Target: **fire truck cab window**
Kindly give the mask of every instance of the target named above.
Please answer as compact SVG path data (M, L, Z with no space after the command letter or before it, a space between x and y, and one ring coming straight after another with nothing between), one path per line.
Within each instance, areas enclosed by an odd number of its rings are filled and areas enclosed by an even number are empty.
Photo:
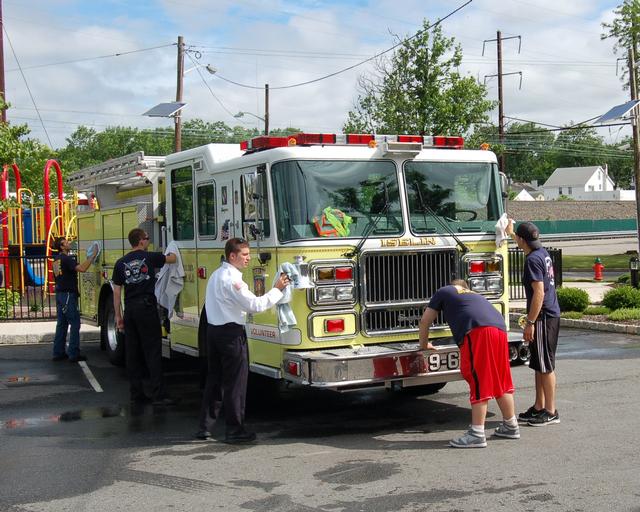
M360 237L368 233L373 236L396 236L404 232L398 188L397 170L393 161L357 161L296 160L274 163L271 168L274 206L278 237L282 241L338 236L343 237ZM340 217L342 225L337 230L331 223L337 213ZM343 214L349 218L349 222L344 222Z
M171 170L172 207L173 231L173 236L174 240L193 240L194 236L193 188L192 173L191 165Z
M452 230L459 232L472 231L484 232L494 231L496 222L502 214L502 205L499 187L499 179L497 167L494 163L484 162L433 162L409 161L405 164L405 187L407 191L411 229L416 234L447 233L440 222L446 222Z
M215 186L214 182L198 186L197 191L197 207L198 233L200 238L215 238L216 234L216 221Z

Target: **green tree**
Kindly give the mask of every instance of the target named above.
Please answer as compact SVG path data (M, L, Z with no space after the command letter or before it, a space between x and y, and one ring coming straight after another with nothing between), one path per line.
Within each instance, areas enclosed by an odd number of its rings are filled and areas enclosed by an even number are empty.
M495 104L486 99L486 88L469 76L462 76L458 71L462 58L461 46L455 44L454 39L443 36L440 25L429 29L429 23L425 18L422 30L415 36L404 41L390 58L382 58L376 62L373 76L362 75L358 81L358 96L353 109L348 114L343 129L345 133L401 133L416 134L465 135L475 123L487 121L487 114Z
M615 17L612 23L602 23L602 27L604 31L601 35L601 40L610 39L614 39L614 52L623 58L627 58L629 49L633 48L637 50L637 45L640 32L640 0L626 0L614 10ZM624 69L620 79L624 82L626 88L628 88L628 71ZM638 58L636 50L636 62ZM636 71L636 81L637 79L637 69Z

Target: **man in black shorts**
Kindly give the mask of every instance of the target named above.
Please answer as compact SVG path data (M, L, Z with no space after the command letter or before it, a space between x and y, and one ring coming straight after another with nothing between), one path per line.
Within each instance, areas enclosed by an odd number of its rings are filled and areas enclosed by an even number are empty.
M555 400L556 392L555 357L557 346L560 321L560 311L556 293L553 264L548 252L542 246L539 239L539 230L536 225L530 222L520 223L514 233L512 219L507 228L507 233L513 236L518 246L525 254L525 261L522 282L524 286L527 303L527 311L526 326L524 330L524 340L529 343L531 355L529 367L535 371L535 382L536 396L534 405L518 416L519 421L532 426L544 426L560 422Z

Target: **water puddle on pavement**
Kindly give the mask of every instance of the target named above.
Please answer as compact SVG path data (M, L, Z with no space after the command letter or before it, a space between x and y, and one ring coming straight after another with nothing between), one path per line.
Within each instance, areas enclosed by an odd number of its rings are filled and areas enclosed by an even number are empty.
M9 430L38 427L60 423L65 423L86 420L101 419L119 417L124 417L126 414L126 408L119 406L105 407L91 408L82 410L68 411L58 414L29 418L13 418L0 422L0 430Z

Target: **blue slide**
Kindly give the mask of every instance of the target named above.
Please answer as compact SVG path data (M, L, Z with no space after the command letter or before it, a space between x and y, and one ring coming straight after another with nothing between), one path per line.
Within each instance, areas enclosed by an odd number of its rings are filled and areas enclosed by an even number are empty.
M44 286L44 277L37 276L32 266L25 257L24 262L25 271L28 277L27 281L27 285L32 286Z

